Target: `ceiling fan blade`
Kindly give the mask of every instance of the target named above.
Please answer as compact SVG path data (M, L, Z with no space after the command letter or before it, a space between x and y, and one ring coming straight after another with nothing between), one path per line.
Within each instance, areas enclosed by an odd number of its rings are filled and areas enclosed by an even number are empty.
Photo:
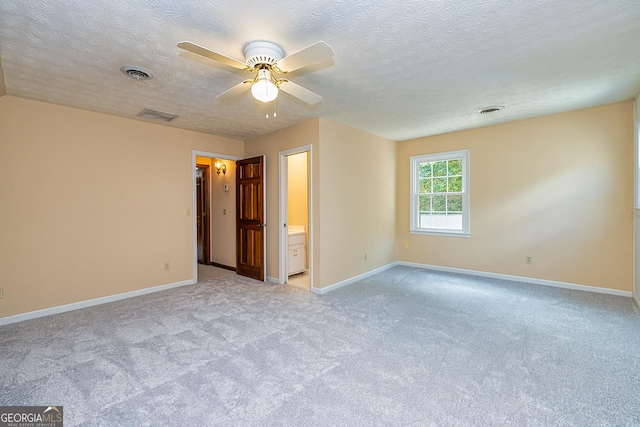
M219 53L210 50L206 48L193 43L188 41L184 41L177 44L178 47L188 51L208 58L222 63L231 67L244 70L248 68L246 64L242 62Z
M321 96L313 92L312 92L297 84L287 80L281 80L279 88L291 95L311 105L316 104L322 100Z
M248 79L234 86L216 97L218 99L227 100L225 99L230 99L237 96L251 88L251 84L254 80Z
M314 63L320 62L327 59L331 58L334 54L333 48L323 41L319 41L278 61L276 65L283 72L290 72Z

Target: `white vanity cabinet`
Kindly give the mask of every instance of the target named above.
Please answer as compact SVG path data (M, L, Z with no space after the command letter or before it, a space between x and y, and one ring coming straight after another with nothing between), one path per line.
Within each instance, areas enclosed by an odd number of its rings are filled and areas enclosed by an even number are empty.
M306 234L303 229L302 231L290 227L288 234L288 275L291 275L304 272L306 268Z

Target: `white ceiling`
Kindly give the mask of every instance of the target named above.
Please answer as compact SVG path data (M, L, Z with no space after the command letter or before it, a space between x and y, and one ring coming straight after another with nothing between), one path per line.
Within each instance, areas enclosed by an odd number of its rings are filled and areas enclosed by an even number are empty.
M274 1L249 0L1 0L0 5L0 60L7 94L133 118L145 107L180 115L169 125L241 139L262 135L318 116L394 140L402 140L610 103L633 98L640 90L640 0L318 0ZM253 40L267 40L279 44L288 55L321 39L334 47L335 59L288 74L289 79L323 96L322 103L311 107L283 93L277 99L277 118L264 118L274 106L259 103L247 92L232 102L219 102L216 96L248 77L246 73L180 50L175 44L185 39L243 61L243 45ZM139 84L118 71L122 65L137 65L152 71L157 78ZM477 110L489 105L505 105L505 110L491 115L479 115Z

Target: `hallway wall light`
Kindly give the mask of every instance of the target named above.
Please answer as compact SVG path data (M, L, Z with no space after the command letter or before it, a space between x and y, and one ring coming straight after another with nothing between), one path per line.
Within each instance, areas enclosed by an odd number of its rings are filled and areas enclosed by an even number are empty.
M222 175L226 175L226 164L221 163L221 161L220 160L216 160L214 164L215 169L216 167L216 173L219 175L221 171L224 174Z

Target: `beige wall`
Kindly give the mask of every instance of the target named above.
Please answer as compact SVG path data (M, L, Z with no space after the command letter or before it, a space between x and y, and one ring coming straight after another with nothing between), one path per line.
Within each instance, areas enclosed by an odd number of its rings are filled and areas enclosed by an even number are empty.
M267 201L266 217L267 226L266 230L267 246L267 276L273 278L279 278L279 231L281 226L279 222L279 152L285 150L308 145L312 145L312 188L313 230L314 236L313 240L314 254L318 252L320 240L317 236L320 228L318 209L319 202L318 196L319 174L318 176L319 124L318 119L313 119L297 125L260 137L245 141L245 157L249 158L266 154L266 183ZM312 271L314 285L320 281L319 268ZM314 262L319 262L315 255Z
M394 142L351 128L322 119L315 119L274 133L245 142L245 157L267 154L267 207L268 224L278 223L278 153L284 150L310 144L312 151L313 284L315 288L322 288L370 271L393 262L395 255L395 163L396 147ZM278 230L269 225L267 237L267 276L278 277ZM364 260L365 252L368 259Z
M211 175L211 219L212 223L211 230L211 237L212 241L211 252L211 261L227 266L236 267L236 166L235 161L220 159L221 162L227 166L227 170L226 174L216 174L214 168ZM229 191L225 193L224 188L225 183L228 185Z
M629 102L397 143L323 119L314 119L280 131L244 142L133 120L7 96L0 98L0 211L0 283L6 297L0 300L1 317L193 278L193 217L186 215L192 206L192 149L240 157L267 156L267 276L278 277L278 152L303 145L312 145L314 287L323 288L399 260L597 286L628 291L633 285L633 103ZM471 238L409 235L409 156L470 148L471 194ZM226 180L236 175L230 161ZM221 186L214 172L212 190ZM524 256L533 256L532 265L525 264ZM171 263L170 271L163 270L165 260ZM222 195L232 204L231 192Z
M374 135L320 118L320 235L321 281L315 287L325 287L351 278L386 265L395 261L396 187L396 173L395 169L396 143Z
M8 96L0 99L0 243L0 280L5 296L0 302L0 317L171 283L192 279L194 262L193 217L186 214L192 207L192 149L242 156L243 142L140 121L112 116ZM170 270L164 271L164 262L170 262Z
M632 286L633 262L633 116L632 101L611 105L402 142L398 144L397 171L398 196L397 215L398 257L403 261L521 276L630 291ZM470 194L471 238L441 237L409 234L409 156L440 152L470 148ZM525 265L525 256L533 256L533 264ZM408 250L403 247L404 241L409 244Z
M308 205L307 154L307 152L295 154L287 157L288 163L288 221L290 225L297 225L304 226L306 231L308 225Z
M294 154L287 157L288 190L288 226L302 226L307 234L306 245L309 246L308 233L309 229L308 186L308 155L306 151L301 153ZM306 250L305 268L308 268L309 262L310 251Z
M210 166L210 230L210 257L209 261L231 267L236 267L236 198L235 161L197 156L196 163ZM226 174L217 174L214 165L216 160L220 160L222 164L226 165ZM224 184L228 184L229 191L224 191Z

